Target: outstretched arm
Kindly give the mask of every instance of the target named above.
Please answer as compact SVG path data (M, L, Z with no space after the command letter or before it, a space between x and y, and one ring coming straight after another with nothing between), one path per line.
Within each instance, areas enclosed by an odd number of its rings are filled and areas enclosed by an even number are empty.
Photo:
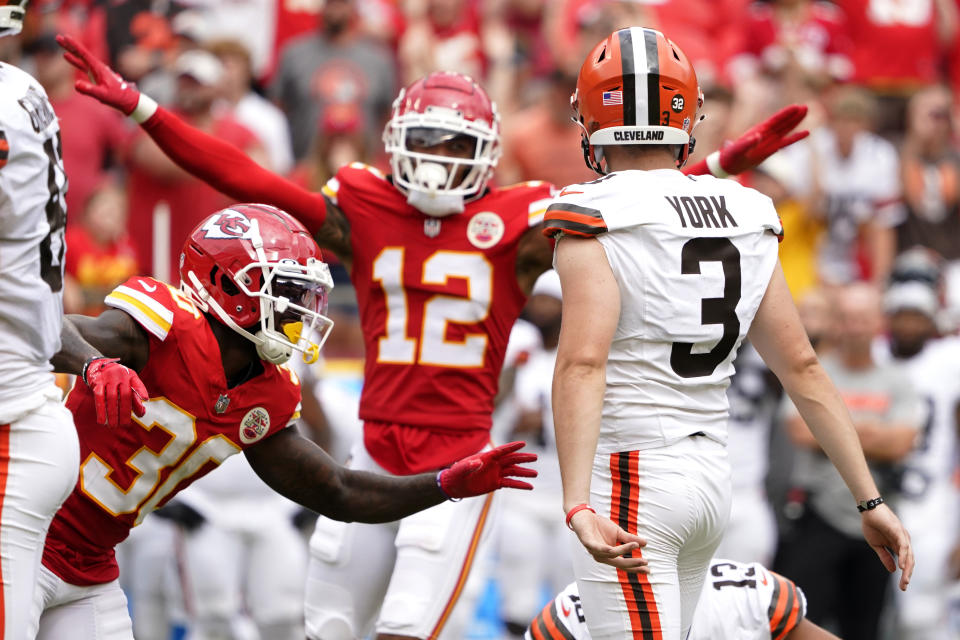
M246 457L257 474L278 493L320 514L340 521L383 522L394 521L447 500L483 494L504 487L532 489L531 485L514 477L534 477L536 472L519 464L536 460L536 454L516 453L523 443L512 443L465 458L439 474L427 473L410 476L389 476L351 470L338 464L317 445L288 428L245 450Z
M809 132L805 130L793 133L789 133L804 119L807 113L807 106L794 104L784 108L763 122L748 130L736 140L725 144L722 149L715 151L699 162L683 169L686 175L705 175L710 174L722 178L741 173L754 168L776 152L808 136Z
M327 205L324 196L310 192L293 183L262 168L237 148L190 126L139 92L133 84L127 82L70 36L58 35L57 40L66 51L64 57L75 67L88 74L90 82L78 80L75 89L130 116L137 121L166 154L185 170L217 189L242 202L261 202L277 206L298 218L314 234L325 224Z

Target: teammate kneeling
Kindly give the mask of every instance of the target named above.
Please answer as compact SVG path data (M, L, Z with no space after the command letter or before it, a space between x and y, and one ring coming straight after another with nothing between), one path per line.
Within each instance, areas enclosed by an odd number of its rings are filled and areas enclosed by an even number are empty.
M699 599L688 640L837 640L836 636L806 619L806 599L801 589L790 580L767 569L760 563L743 563L720 559L713 559ZM591 640L580 602L578 586L574 581L552 600L531 623L525 635L525 640Z
M299 416L300 387L295 374L281 365L296 351L313 361L333 323L323 313L332 281L315 242L303 226L283 211L264 205L237 205L211 215L192 232L181 254L181 288L146 277L133 277L106 297L109 309L98 317L70 316L61 351L53 358L57 370L79 374L85 381L111 357L130 368L123 384L77 385L67 400L79 433L82 462L79 481L50 526L35 605L41 613L38 639L133 640L125 599L119 585L114 549L146 515L233 454L244 451L252 467L276 492L335 519L380 522L395 520L450 499L484 494L501 487L533 488L512 476L533 477L537 473L517 464L535 460L536 455L516 452L523 445L517 442L470 456L439 472L395 478L344 469L288 425ZM126 382L136 377L133 371L140 372L148 397L142 399L144 414L127 429L107 430L97 424L94 405L129 414L131 400L139 402ZM314 328L321 336L310 342Z

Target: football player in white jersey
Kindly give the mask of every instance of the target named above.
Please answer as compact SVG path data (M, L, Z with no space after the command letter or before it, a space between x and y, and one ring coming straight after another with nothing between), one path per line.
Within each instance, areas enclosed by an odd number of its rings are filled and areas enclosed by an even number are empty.
M744 563L714 558L702 590L688 640L838 640L836 636L806 619L806 599L803 591L790 580L765 568L761 563ZM525 635L525 640L591 640L576 583L572 583L543 609L531 623Z
M897 637L906 640L948 640L948 588L951 582L949 564L950 553L958 539L958 492L951 479L956 467L957 435L956 431L958 402L960 398L960 337L937 338L936 316L939 310L937 294L929 284L914 280L892 284L885 293L884 302L889 331L889 341L880 357L891 359L902 366L919 394L925 400L928 414L912 451L904 461L898 508L904 523L914 534L917 559L924 568L908 592L896 594L900 630Z
M72 489L78 473L79 447L71 415L62 405L62 393L55 383L49 358L60 349L64 244L66 175L62 164L58 121L41 85L30 74L0 61L0 585L0 640L20 640L25 638L45 537L52 517ZM101 360L90 363L83 380L104 392L103 382L109 383L116 403L116 391L122 387L128 404L131 400L129 382L136 376L113 361ZM4 0L0 2L0 36L13 35L21 31L27 0ZM127 421L123 414L115 403L110 409L111 424ZM105 406L101 406L101 423L106 419Z
M903 589L912 573L913 556L907 532L876 490L846 408L819 363L801 324L777 258L781 224L769 198L734 182L699 176L687 177L677 170L687 157L702 98L692 66L679 48L654 29L628 28L613 33L590 52L580 72L572 104L583 133L585 160L602 178L563 189L545 215L545 233L557 238L554 260L563 288L562 326L553 387L554 422L562 475L564 510L582 545L575 545L574 568L592 638L682 638L688 633L707 568L725 528L730 508L730 469L726 451L727 387L737 348L746 335L779 379L853 494L849 507L861 510L864 535L889 571L895 571L898 554Z

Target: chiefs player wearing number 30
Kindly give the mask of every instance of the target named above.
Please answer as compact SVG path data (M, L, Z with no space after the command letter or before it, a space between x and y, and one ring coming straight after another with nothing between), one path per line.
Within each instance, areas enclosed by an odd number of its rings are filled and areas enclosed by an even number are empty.
M613 33L594 48L581 68L573 103L582 131L586 161L602 178L559 197L547 210L544 232L557 238L556 265L563 288L562 324L553 387L553 408L567 522L578 535L573 565L591 638L686 638L707 569L730 513L730 470L725 448L727 412L725 392L738 346L747 335L792 399L853 493L849 508L861 508L863 533L890 572L896 569L891 551L898 554L904 589L914 567L909 537L892 511L879 499L850 417L806 338L776 256L782 227L770 199L735 182L681 174L702 99L694 70L681 50L658 31L630 27ZM611 91L623 92L621 100L608 100Z
M531 485L514 477L533 477L537 473L518 464L535 460L536 455L516 452L523 443L513 443L470 456L441 471L401 477L379 475L342 468L289 425L299 417L299 379L283 364L294 352L313 362L332 324L324 312L332 280L317 246L304 227L286 213L264 205L237 205L209 216L190 235L182 251L179 289L148 277L133 277L106 297L107 310L98 317L70 316L65 322L63 346L53 361L59 370L78 373L86 379L105 357L113 357L142 376L143 406L131 427L109 430L97 425L95 406L102 402L129 416L133 396L116 384L77 385L67 400L79 433L81 455L80 480L50 525L36 597L40 640L134 640L125 598L119 586L114 549L145 516L230 456L243 451L256 473L277 492L331 518L372 522L395 520L445 501L479 495L504 487L531 489Z
M123 80L69 37L60 37L68 60L89 75L76 89L130 115L182 167L238 200L270 203L290 212L348 267L356 290L366 349L364 384L359 408L365 434L350 459L353 468L405 475L435 469L488 446L493 405L509 334L537 277L551 266L551 244L539 233L544 211L554 192L550 184L534 182L498 188L489 184L500 153L499 115L485 91L468 76L436 71L401 91L383 135L393 174L388 176L360 163L342 167L317 195L260 168L240 151L185 124ZM392 638L461 638L464 607L456 606L489 526L492 497L442 505L397 524L345 525L321 518L313 538L305 604L307 636L316 640L344 640L375 634ZM806 110L792 106L716 154L695 171L733 172L747 168L804 133L788 134Z

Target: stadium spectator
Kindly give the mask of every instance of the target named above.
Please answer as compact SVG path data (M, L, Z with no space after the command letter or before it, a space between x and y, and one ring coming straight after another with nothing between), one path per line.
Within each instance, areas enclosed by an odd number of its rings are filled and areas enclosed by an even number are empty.
M116 113L107 113L97 107L97 103L75 92L73 86L75 75L74 69L62 57L53 32L48 31L42 33L29 44L28 52L32 54L35 65L35 76L44 88L60 120L61 126L62 155L69 182L66 198L68 212L80 213L93 192L106 177L105 168L121 150L129 136L122 116ZM68 225L72 227L80 219L80 215L68 216Z
M267 152L269 160L269 168L279 173L288 173L293 167L292 145L287 121L282 111L252 89L253 71L251 56L248 47L240 40L225 39L212 41L205 47L220 59L224 71L221 83L222 97L231 107L233 117L256 134L261 144Z
M138 266L136 252L127 231L128 207L126 191L113 179L106 179L89 195L83 210L73 209L78 223L67 228L66 239L69 249L66 254L65 305L68 313L97 314L105 308L103 304L104 297L118 285L135 274Z
M736 68L734 77L742 77L749 74L764 73L776 75L793 74L816 86L824 86L832 80L846 80L852 75L853 69L850 57L851 43L845 17L834 5L810 0L773 0L769 2L756 2L750 8L742 25L739 53L731 62Z
M795 484L807 491L805 510L788 534L780 540L775 565L801 587L808 596L808 618L819 625L837 624L839 635L847 640L875 640L878 636L879 619L889 583L888 574L877 564L872 550L861 542L861 520L841 478L818 445L791 401L786 400L783 409L789 436L798 449L794 476ZM892 478L893 466L909 454L922 419L921 403L905 373L894 364L875 362L871 349L882 325L880 296L875 288L862 282L840 289L834 300L838 339L833 351L820 359L843 398L851 414L872 473L886 499L895 500L896 488Z
M750 185L773 200L784 227L785 234L789 234L790 241L780 246L780 260L788 285L795 300L801 300L807 292L818 285L817 251L823 235L824 228L823 221L811 215L807 201L796 196L797 182L789 159L784 154L776 154L759 166L750 176Z
M905 211L903 222L897 226L897 249L901 252L918 245L932 249L949 261L960 261L960 154L953 145L952 96L947 88L937 85L920 90L910 98L905 136L901 148L901 165Z
M129 162L130 229L143 271L168 279L178 268L180 248L188 232L210 211L222 208L231 202L227 197L186 173L170 160L143 131L139 131L131 147ZM215 56L202 50L184 52L176 61L177 91L173 110L193 125L239 147L260 163L266 164L266 157L254 133L239 123L228 113L217 113L213 108L224 69Z
M880 131L896 135L903 130L906 102L912 92L939 81L944 53L955 43L958 27L957 0L911 0L906 2L890 0L834 0L847 14L850 34L856 44L851 53L855 72L852 80L873 90L881 97L878 126ZM891 52L904 52L893 56Z
M558 70L550 75L549 82L541 97L526 108L514 114L504 132L504 153L497 172L497 181L502 184L531 180L544 180L556 185L567 185L595 179L595 175L585 164L579 147L580 129L571 122L570 96L575 88L576 79Z
M324 112L317 124L318 133L315 137L309 153L297 166L291 174L292 180L314 192L318 192L341 166L354 162L367 162L369 156L365 144L362 111L355 105L333 105Z
M870 131L876 109L875 100L864 90L849 86L835 89L828 100L828 124L812 132L809 139L783 152L790 160L794 194L809 201L810 214L824 221L828 231L820 247L818 262L820 279L827 284L842 285L858 280L872 280L875 284L884 282L894 257L896 241L894 227L902 220L903 212L900 196L899 164L897 152L893 145Z
M380 136L380 125L385 121L395 93L395 66L389 52L378 44L361 36L357 29L355 0L327 0L323 5L321 25L318 30L291 40L282 53L276 76L272 79L271 92L286 114L292 132L294 156L299 160L305 157L312 142L315 124L326 109L337 104L362 105L368 149L373 149Z

